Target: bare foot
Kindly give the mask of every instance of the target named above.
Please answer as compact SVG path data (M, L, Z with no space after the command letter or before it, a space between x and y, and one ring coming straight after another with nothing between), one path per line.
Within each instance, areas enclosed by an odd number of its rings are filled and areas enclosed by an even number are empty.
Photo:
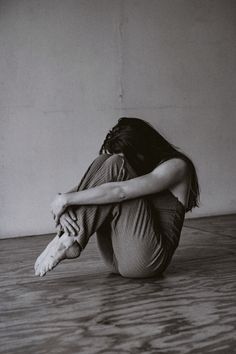
M47 246L44 250L38 257L36 260L34 267L35 271L35 273L37 269L50 250L50 248L54 246L56 243L58 239L58 235L56 235L53 239Z
M43 276L49 271L53 269L58 263L64 259L69 258L77 258L80 254L80 247L76 240L75 236L68 236L67 234L63 234L59 239L58 235L54 238L38 258L35 264L35 275Z

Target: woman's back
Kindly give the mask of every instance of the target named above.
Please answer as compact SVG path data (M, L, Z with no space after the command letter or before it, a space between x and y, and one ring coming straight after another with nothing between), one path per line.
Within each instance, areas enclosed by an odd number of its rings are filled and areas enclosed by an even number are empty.
M177 197L168 190L162 192L151 195L147 197L153 207L153 214L156 224L157 229L163 237L164 242L166 242L167 246L172 248L174 251L178 245L181 232L185 216L185 208L183 204L179 201Z

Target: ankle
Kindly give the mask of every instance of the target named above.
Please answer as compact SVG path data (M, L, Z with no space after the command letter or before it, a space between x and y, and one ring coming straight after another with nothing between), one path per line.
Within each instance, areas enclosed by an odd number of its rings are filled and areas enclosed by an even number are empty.
M73 245L75 242L76 241L74 236L70 235L70 237L68 234L64 233L60 238L60 241L63 246L67 249L72 246L73 246Z

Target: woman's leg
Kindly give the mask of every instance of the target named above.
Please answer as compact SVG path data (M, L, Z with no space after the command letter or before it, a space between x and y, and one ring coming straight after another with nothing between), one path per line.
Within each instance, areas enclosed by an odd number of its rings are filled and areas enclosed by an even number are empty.
M165 256L161 237L158 233L153 217L151 208L148 202L143 198L136 199L117 204L95 205L73 207L77 216L77 222L80 228L79 234L75 237L63 234L54 244L54 248L41 263L37 269L37 273L42 275L52 268L62 259L66 257L66 252L76 240L79 244L81 249L84 249L91 235L96 232L98 233L98 244L103 257L106 263L112 271L119 272L122 276L140 277L153 276ZM136 176L134 172L128 166L124 158L118 155L101 155L95 160L86 173L79 186L78 190L90 188L107 182L124 180L132 178Z
M69 258L74 258L79 256L80 252L86 245L90 235L94 233L96 229L100 227L114 205L114 204L95 206L78 206L73 208L77 216L77 223L80 228L80 232L76 237L63 234L61 236L57 235L54 238L40 255L37 259L34 266L36 275L43 275L48 271L55 267L62 259ZM120 156L104 154L98 156L89 167L77 188L78 191L97 186L107 182L123 180L123 171L122 167L124 162ZM109 159L109 163L105 161Z

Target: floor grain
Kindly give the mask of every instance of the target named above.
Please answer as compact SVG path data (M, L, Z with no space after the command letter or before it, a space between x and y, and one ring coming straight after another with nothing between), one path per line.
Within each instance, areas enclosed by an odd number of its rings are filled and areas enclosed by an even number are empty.
M163 277L152 279L126 279L119 276L109 274L102 262L94 238L79 259L65 261L44 278L34 277L33 264L36 257L51 238L51 235L4 240L0 240L1 284L0 323L0 353L5 354L50 354L85 354L106 353L179 354L198 353L231 354L236 353L236 291L235 284L236 264L235 260L236 248L236 215L187 220L183 230L180 245L170 266Z

